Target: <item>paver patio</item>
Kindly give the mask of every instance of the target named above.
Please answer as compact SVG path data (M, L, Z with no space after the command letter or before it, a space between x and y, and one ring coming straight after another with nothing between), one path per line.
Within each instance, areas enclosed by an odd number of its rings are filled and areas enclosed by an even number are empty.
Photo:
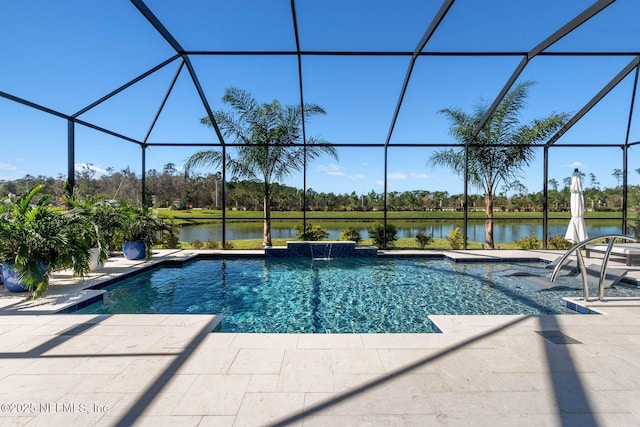
M0 314L0 425L183 425L187 426L328 425L553 425L639 425L640 417L640 300L614 300L591 304L606 315L500 316L431 316L443 334L337 334L315 335L210 333L221 318L211 315L141 315ZM540 331L553 332L545 338Z

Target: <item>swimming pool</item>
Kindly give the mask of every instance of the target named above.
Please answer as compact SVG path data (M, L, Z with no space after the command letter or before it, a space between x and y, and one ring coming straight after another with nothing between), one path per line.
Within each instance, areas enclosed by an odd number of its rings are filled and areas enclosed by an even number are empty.
M547 314L567 312L561 297L582 295L580 278L560 277L559 284L579 289L545 289L528 280L525 275L544 277L550 273L542 263L456 263L440 259L400 258L309 260L303 259L201 259L177 268L158 268L141 273L107 287L103 301L81 309L76 313L191 313L222 314L224 318L221 327L222 332L357 333L434 332L433 326L426 316L433 314ZM638 289L622 286L606 291L609 296L639 296Z

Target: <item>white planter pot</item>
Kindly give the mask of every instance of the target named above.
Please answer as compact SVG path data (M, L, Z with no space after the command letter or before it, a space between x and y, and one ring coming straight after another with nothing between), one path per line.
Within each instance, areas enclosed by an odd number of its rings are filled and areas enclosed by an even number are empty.
M100 252L99 248L91 248L89 252L90 254L90 261L89 265L90 271L98 271L102 269L104 265L105 264L100 262L99 257Z

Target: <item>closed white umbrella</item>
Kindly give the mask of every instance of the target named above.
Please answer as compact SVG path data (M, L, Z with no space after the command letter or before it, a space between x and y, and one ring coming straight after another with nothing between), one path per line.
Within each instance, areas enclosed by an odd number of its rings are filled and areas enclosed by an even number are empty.
M575 169L571 179L570 194L571 219L565 235L565 239L574 243L577 243L588 238L588 236L584 219L584 199L581 180L581 176L579 170Z

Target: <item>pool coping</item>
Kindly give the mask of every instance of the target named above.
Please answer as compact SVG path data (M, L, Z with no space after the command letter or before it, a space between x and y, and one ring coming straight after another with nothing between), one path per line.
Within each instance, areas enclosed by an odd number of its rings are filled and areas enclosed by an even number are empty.
M52 275L50 289L43 298L33 301L25 301L26 294L12 294L4 290L0 294L0 314L68 314L101 300L105 292L103 288L117 282L149 270L164 267L180 267L200 259L243 259L260 258L265 259L264 250L154 250L150 260L130 261L120 256L110 257L102 270L91 273L86 278L74 278L67 272L59 272ZM378 258L403 258L442 259L457 263L492 262L552 262L562 251L481 250L454 251L444 250L378 250ZM598 307L594 307L593 300L588 302L565 299L567 307L581 314L601 314ZM628 283L640 284L637 278L631 276L627 279Z

